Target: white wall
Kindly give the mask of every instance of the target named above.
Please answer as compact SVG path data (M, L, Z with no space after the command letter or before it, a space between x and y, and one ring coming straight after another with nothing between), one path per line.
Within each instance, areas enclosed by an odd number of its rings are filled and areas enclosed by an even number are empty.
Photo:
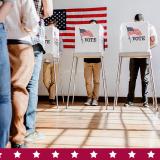
M109 47L106 51L105 62L105 66L107 78L109 96L114 96L115 84L118 59L119 39L119 27L122 22L126 22L132 20L135 14L140 12L144 14L146 20L153 24L156 28L158 33L158 38L160 34L160 27L159 14L158 16L159 11L160 1L158 0L114 0L69 0L63 1L65 0L54 0L54 9L74 8L85 7L108 6L108 39ZM67 89L68 85L71 66L72 52L71 50L66 50L64 54L62 60L63 62L62 67L63 79L63 83L65 90L65 94L67 93ZM160 85L160 45L152 50L153 54L153 64L156 86L158 96L160 96L160 89L159 91ZM123 64L122 71L120 90L120 96L126 96L128 88L129 69L128 68L128 60L126 59ZM86 95L84 84L83 71L83 65L82 60L80 60L78 70L77 82L77 86L75 95ZM138 79L136 91L136 96L141 96L141 85L139 77ZM47 93L43 85L41 79L39 90L39 95L43 95ZM101 87L100 95L103 95L102 85Z

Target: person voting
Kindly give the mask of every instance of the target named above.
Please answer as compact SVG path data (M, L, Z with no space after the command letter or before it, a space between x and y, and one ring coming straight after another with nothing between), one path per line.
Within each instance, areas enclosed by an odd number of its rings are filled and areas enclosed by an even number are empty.
M56 81L57 77L56 76L58 72L58 62L60 57L60 53L62 53L62 48L63 44L62 43L62 39L60 39L59 35L59 31L57 27L56 26L56 21L53 21L49 19L48 18L45 22L45 23L48 27L52 27L47 31L45 32L47 33L46 38L46 55L44 56L43 71L43 82L48 92L49 96L49 104L54 105L56 104L56 98L55 100L56 94ZM51 35L53 38L53 40L50 39L47 35L49 36ZM52 42L52 41L53 41L53 45Z
M143 107L149 107L148 102L147 93L148 95L148 90L147 90L149 82L149 60L146 58L132 58L131 57L129 66L130 74L129 87L128 91L128 95L125 103L124 106L132 106L133 104L134 97L135 91L136 80L138 75L138 71L140 70L141 75L142 93L142 97ZM157 43L157 36L156 31L153 25L150 24L148 25L149 31L150 48L148 49L155 47ZM142 14L136 14L134 20L136 21L134 22L139 22L144 21L144 18ZM128 33L129 32L133 32L132 28L127 28ZM136 32L135 30L133 31L137 33L135 34L138 34L138 29Z

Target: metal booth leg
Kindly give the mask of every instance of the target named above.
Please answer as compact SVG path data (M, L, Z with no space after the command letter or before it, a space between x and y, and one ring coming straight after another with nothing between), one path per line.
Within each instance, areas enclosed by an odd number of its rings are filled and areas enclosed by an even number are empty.
M59 78L59 86L61 86L60 90L62 97L63 104L64 102L64 97L63 84L62 76L61 67L61 62L60 59L58 64L59 64L58 70Z
M101 57L101 63L102 69L102 73L103 87L104 91L105 103L106 109L108 109L108 97L107 86L106 77L104 65L104 59L105 58Z
M72 65L70 77L69 85L68 90L67 101L66 110L68 108L69 104L70 93L71 85L72 80L73 76L74 62L75 57L73 55Z
M73 86L74 84L73 88L72 101L72 105L74 102L74 98L76 85L76 77L77 73L78 61L78 57L76 57L76 59L75 70L74 79Z
M56 92L56 100L57 110L59 108L58 99L58 86L57 88L58 84L57 77L56 65L54 61L54 74L55 80L55 84L56 88L55 86ZM58 66L59 68L59 63Z
M157 100L155 88L154 76L153 75L153 70L151 58L149 58L149 62L150 74L151 83L152 87L153 97L153 106L155 106L157 112L158 109Z
M119 56L119 61L117 74L116 87L115 95L116 93L114 100L113 110L115 107L116 105L117 107L118 98L119 90L120 80L121 70L122 62L122 58L123 57Z

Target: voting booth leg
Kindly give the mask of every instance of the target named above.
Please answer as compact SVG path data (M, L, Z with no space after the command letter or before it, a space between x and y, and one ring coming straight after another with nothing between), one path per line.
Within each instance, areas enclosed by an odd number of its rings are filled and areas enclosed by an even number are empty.
M74 102L74 98L76 85L76 77L77 73L78 61L78 57L76 57L75 71L74 76L73 88L72 97L72 105Z
M157 100L155 86L154 78L153 71L152 62L150 58L149 60L149 64L150 72L150 76L152 88L153 98L153 107L154 105L157 111L158 109Z
M105 58L101 57L101 61L102 73L103 87L104 91L105 103L106 109L108 109L108 106L107 108L108 104L108 97L107 86L106 77L104 65L104 59Z
M119 90L120 80L121 70L122 62L122 58L123 57L119 56L119 61L118 66L117 75L116 86L115 95L113 109L114 109L116 105L117 107L118 98Z
M73 56L72 65L70 77L68 91L67 98L67 102L66 109L67 109L69 105L70 91L72 80L74 67L74 61L76 57Z
M55 78L56 90L56 100L57 110L59 108L58 99L58 87L56 86L58 86L57 82L58 84L57 78L56 65L54 61L54 72L55 76L54 74ZM59 68L59 64L58 62L58 66Z
M59 85L57 86L61 86L60 91L60 92L62 96L62 100L64 104L64 96L63 83L62 75L61 68L61 61L59 59L59 64L60 64L58 68L59 78Z

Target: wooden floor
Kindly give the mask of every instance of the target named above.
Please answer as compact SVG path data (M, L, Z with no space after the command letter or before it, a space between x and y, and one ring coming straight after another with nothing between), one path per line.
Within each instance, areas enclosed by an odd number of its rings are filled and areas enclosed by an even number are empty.
M40 140L36 140L31 143L29 143L29 147L46 148L56 147L61 148L78 148L76 147L85 148L93 148L124 147L160 147L160 122L159 115L154 113L152 109L135 106L129 107L127 108L122 105L113 110L111 105L107 111L104 106L99 106L95 107L91 106L88 107L77 104L73 106L70 106L66 111L65 106L60 106L58 110L57 108L49 105L45 102L41 102L38 109L37 114L37 130L45 136Z

